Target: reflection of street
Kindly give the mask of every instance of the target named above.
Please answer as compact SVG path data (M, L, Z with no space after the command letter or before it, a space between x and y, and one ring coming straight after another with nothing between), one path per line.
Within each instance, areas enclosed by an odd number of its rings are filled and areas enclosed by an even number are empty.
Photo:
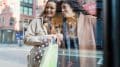
M0 47L0 66L5 67L27 67L27 56L31 48L31 47L26 46L18 47L12 47L14 46L10 47L8 47L2 46L4 47ZM100 64L100 66L103 62L103 59L101 59L99 58L103 55L98 55L97 58L98 56L97 60L97 64ZM97 51L98 54L100 51ZM99 65L97 66L98 67L99 67ZM74 57L74 54L73 55Z
M78 59L82 58L87 59L85 58L90 59L94 59L92 60L96 59L96 65L97 63L96 67L101 67L103 64L103 53L104 52L100 51L95 52L97 51L93 52L95 51L89 51L91 50L87 51L83 50L85 51L81 50L79 54L78 51L74 50L72 50L70 52L70 56L67 50L59 50L59 59L58 62L59 60L58 64L59 63L58 67L80 67L80 63L79 65L80 61L79 63L80 60ZM88 64L87 62L86 65ZM73 66L68 66L71 65ZM79 56L80 56L80 57L79 58ZM90 65L90 67L91 67L91 66Z
M0 66L5 67L27 67L27 55L28 53L31 48L32 47L0 47Z
M23 64L21 64L14 62L2 60L0 60L0 66L5 67L28 67Z

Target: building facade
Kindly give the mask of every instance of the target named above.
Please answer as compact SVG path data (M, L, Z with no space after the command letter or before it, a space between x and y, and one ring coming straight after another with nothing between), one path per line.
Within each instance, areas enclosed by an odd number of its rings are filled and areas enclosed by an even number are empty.
M36 0L15 0L21 4L17 5L13 5L9 4L9 1L11 0L1 0L0 7L3 7L1 8L0 9L0 44L14 44L18 43L18 38L19 40L23 38L24 31L24 27L28 27L27 26L32 19L36 16L36 5L37 7L36 2ZM18 9L18 8L20 9L19 13L20 11L20 15L16 15L16 16L14 15L15 11L16 10L18 12L16 9L13 9L12 10L12 6L14 8L14 7ZM19 22L16 21L17 17L18 16L20 17ZM18 29L20 30L16 30L16 27L20 28ZM16 4L15 2L11 3L14 4L14 3ZM21 34L18 36L16 35ZM20 7L18 7L19 5Z
M14 25L14 18L12 17L13 13L11 12L10 7L5 7L7 8L3 9L0 15L0 43L10 43L14 42L15 38L15 37L14 34L15 36Z

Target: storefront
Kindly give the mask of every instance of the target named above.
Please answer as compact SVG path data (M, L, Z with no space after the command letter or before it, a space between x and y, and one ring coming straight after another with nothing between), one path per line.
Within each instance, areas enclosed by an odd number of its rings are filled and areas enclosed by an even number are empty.
M5 44L12 44L17 43L15 35L16 32L14 30L10 30L9 29L5 30L0 30L0 43Z

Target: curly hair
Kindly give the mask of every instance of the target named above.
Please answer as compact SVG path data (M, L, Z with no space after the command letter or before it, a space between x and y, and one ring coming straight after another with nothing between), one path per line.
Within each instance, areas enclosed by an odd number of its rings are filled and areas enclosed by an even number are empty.
M70 5L70 6L73 10L75 12L79 14L81 10L81 7L78 1L74 0L63 0L65 1L61 1L61 3L66 3Z
M84 11L83 5L87 3L85 0L83 0L80 2L76 0L62 0L61 3L62 5L62 3L66 3L70 5L70 6L73 10L75 12L78 14L80 14L80 12L87 15L89 14L85 9Z

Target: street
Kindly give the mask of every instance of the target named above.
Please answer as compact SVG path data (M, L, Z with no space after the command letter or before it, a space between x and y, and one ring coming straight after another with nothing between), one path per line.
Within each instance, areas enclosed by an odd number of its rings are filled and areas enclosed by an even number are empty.
M27 67L27 54L28 54L30 49L32 48L30 47L0 47L0 67Z
M16 46L18 47L14 46L16 47L11 46L13 47L6 47L2 46L4 47L0 47L0 67L27 67L27 54L28 56L30 49L33 47L28 46L24 46L20 47ZM100 54L98 54L96 58L97 58L97 64L99 65L100 63L100 66L103 62L103 61L102 57L101 59L102 55L100 51L98 51L96 52L99 53L100 52Z

